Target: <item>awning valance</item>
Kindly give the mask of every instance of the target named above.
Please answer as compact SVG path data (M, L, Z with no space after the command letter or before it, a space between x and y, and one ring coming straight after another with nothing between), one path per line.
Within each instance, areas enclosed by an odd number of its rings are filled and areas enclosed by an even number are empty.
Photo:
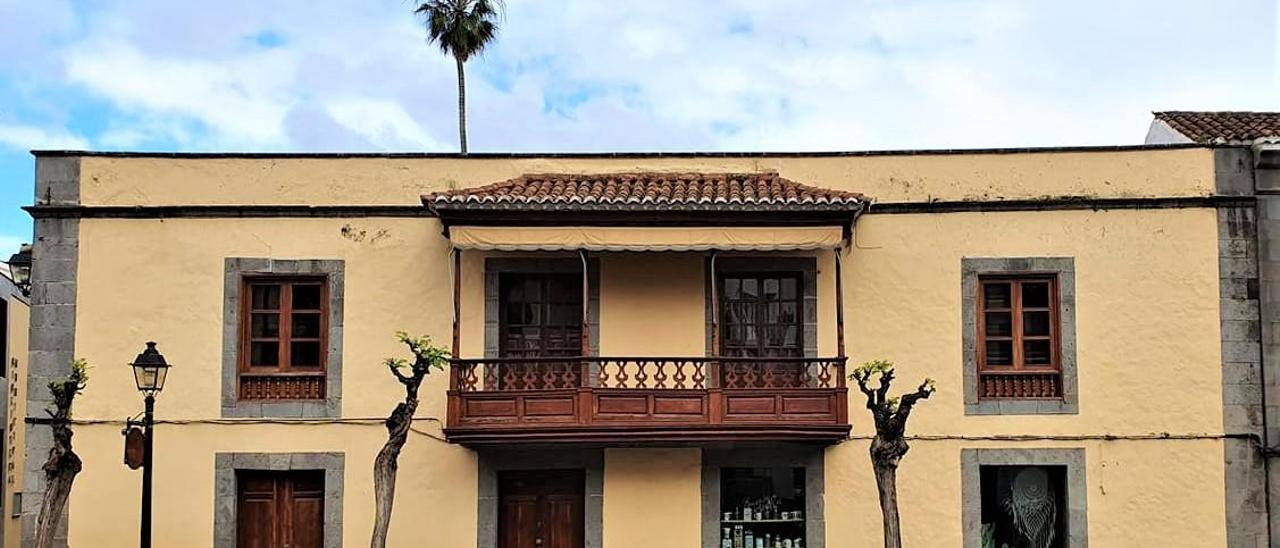
M842 246L844 230L840 226L818 227L491 227L453 226L449 233L452 244L459 249L497 251L555 251L576 250L599 251L698 251L713 250L740 251L775 251L833 249Z

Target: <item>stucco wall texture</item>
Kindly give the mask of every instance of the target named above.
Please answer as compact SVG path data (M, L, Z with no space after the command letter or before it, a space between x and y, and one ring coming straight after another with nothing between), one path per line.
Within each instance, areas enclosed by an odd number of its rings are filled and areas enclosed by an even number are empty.
M917 408L909 431L921 436L1217 436L1222 430L1216 219L1213 208L867 215L859 220L844 260L846 327L850 364L881 357L898 363L901 391L928 375L936 379L940 392ZM380 360L404 354L391 335L397 330L424 333L447 345L451 328L448 245L435 218L255 218L83 219L80 228L75 354L94 365L92 381L76 408L80 420L118 420L141 407L127 364L146 340L156 340L174 368L156 407L164 421L205 421L219 418L224 257L342 260L346 261L342 417L351 419L384 417L402 394ZM772 168L799 182L868 193L882 202L1055 197L1197 197L1213 193L1212 151L1181 149L1142 151L793 158L449 159L197 159L85 157L82 167L82 203L89 205L330 204L416 204L420 194L441 188L484 184L528 172L670 170L734 171ZM908 546L960 546L962 447L1085 448L1089 542L1094 546L1225 547L1223 445L1219 439L1005 441L917 439L898 476ZM1078 415L965 416L963 399L960 269L962 257L1074 256L1076 271L1080 411ZM346 456L344 542L354 547L367 541L372 519L371 463L386 434L373 420L357 424L228 422L160 425L157 430L155 525L158 546L204 546L212 541L215 452L343 452ZM601 354L702 355L705 349L704 253L601 255ZM418 422L402 458L391 546L476 546L477 480L474 452L437 440L445 413L446 374L433 374L423 387ZM700 451L687 447L611 449L605 452L604 543L607 548L696 545L700 536ZM120 548L136 544L139 475L121 465L119 424L85 424L76 427L76 448L87 458L70 502L70 545ZM867 451L871 423L857 394L850 394L853 439L825 451L826 546L852 548L880 543L880 518ZM483 263L485 253L464 253L462 264L462 354L483 354ZM835 353L834 260L830 251L818 257L819 355Z
M23 492L25 481L24 472L26 456L23 450L26 430L23 425L27 410L26 399L27 385L20 380L25 378L27 369L30 316L29 304L12 297L8 302L8 347L12 362L5 367L8 372L8 422L5 428L6 443L4 496L4 533L3 538L4 546L17 546L21 538L22 523L20 518L13 516L14 492Z

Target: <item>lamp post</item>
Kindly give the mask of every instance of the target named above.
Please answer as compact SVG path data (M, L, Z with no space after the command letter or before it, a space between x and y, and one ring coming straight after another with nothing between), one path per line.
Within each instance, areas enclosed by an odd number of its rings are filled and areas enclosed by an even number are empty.
M135 358L131 365L138 390L144 394L145 409L142 421L138 422L131 419L126 423L129 428L139 426L143 427L142 468L142 486L140 548L151 548L152 486L153 430L155 396L162 390L167 376L167 372L170 366L156 348L156 342L146 342L146 349Z
M9 266L11 277L17 287L22 291L24 295L28 295L30 290L30 279L32 264L32 246L29 244L23 244L18 252L11 255L7 262Z

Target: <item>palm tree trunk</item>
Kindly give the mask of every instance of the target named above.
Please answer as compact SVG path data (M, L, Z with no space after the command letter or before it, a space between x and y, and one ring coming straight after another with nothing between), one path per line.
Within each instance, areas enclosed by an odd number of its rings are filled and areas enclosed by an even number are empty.
M466 111L466 88L465 79L464 62L461 57L455 56L457 72L458 92L458 110L460 149L462 155L467 154Z

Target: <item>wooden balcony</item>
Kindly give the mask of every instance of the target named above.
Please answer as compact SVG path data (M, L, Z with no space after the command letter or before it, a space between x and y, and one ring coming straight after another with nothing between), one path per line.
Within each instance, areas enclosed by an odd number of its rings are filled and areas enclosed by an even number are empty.
M470 446L524 444L593 443L650 443L740 441L785 441L833 443L845 438L849 431L844 358L560 357L542 358L457 359L451 365L446 435L450 441Z

